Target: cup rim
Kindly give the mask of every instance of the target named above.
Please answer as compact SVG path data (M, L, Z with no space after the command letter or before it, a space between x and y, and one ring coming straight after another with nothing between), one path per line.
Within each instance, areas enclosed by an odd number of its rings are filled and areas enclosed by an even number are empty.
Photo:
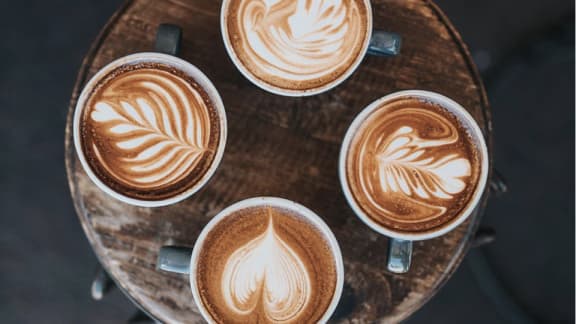
M432 239L448 233L464 222L475 210L485 191L489 170L489 157L486 142L483 133L476 121L465 108L453 100L439 93L423 90L403 90L386 95L372 102L357 115L349 127L342 143L339 158L339 175L341 187L348 203L355 213L364 223L377 232L391 238L414 241ZM346 161L351 141L364 120L384 103L402 97L414 97L426 99L438 104L449 111L455 114L457 118L463 118L469 125L470 131L477 141L478 149L481 155L480 173L477 186L466 208L455 218L438 230L419 233L409 233L392 230L381 225L372 220L360 207L356 201L350 189L346 174Z
M196 281L197 261L205 239L214 227L233 212L242 209L255 206L267 205L289 209L298 213L316 225L329 242L336 264L337 276L335 290L330 304L319 323L325 323L330 318L337 306L342 294L344 281L344 270L343 259L339 245L337 240L330 228L317 214L308 208L300 204L290 200L283 198L264 196L245 199L237 202L227 207L221 211L208 222L205 226L195 242L190 260L189 282L194 300L204 319L211 323L215 323L212 317L206 309L199 293Z
M300 97L311 96L326 92L334 88L342 83L346 80L356 71L366 55L368 50L373 31L373 17L371 4L370 0L363 0L367 11L366 37L363 42L362 47L354 63L349 66L344 73L337 78L319 87L303 90L294 90L278 87L257 78L242 62L236 54L236 52L229 40L225 14L227 8L231 0L223 0L220 13L220 26L221 33L226 50L235 67L240 71L242 75L259 88L273 94L290 97Z
M175 56L161 53L151 52L142 52L124 56L109 63L103 67L85 84L75 105L75 109L73 119L73 137L75 150L83 168L92 182L100 189L110 196L116 199L134 206L147 207L157 207L169 205L177 203L189 197L198 191L210 180L217 169L222 159L226 143L227 135L227 118L223 102L217 90L213 84L205 74L192 64L182 59ZM201 179L195 184L187 190L171 197L159 200L147 200L130 197L114 190L99 179L92 169L87 161L83 151L80 136L80 129L81 119L85 108L84 104L91 94L93 87L108 73L114 69L126 64L138 63L139 62L154 62L166 64L177 68L184 72L195 80L206 92L212 101L219 117L221 130L216 153L210 167Z

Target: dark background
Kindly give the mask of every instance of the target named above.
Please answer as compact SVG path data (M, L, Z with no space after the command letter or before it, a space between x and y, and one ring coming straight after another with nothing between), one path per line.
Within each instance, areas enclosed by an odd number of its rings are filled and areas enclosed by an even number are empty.
M408 323L510 323L531 320L539 322L574 322L574 2L569 0L437 0L462 34L484 74L493 110L495 134L495 166L509 182L510 192L500 198L492 198L482 224L497 229L497 241L472 253L438 295L410 319ZM84 54L102 26L120 4L121 0L0 1L0 183L0 323L125 323L136 310L120 292L114 291L99 303L90 299L89 288L97 263L74 212L66 182L63 147L65 118L74 80ZM512 298L504 300L498 289L502 289ZM485 272L483 259L492 271ZM491 277L501 284L492 287Z

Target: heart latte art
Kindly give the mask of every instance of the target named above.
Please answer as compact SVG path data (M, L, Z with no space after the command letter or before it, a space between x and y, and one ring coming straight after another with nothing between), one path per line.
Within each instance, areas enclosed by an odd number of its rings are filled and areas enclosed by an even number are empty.
M367 45L369 6L362 0L231 0L223 7L225 39L231 46L232 56L239 60L248 74L271 87L289 90L305 90L319 88L337 79L362 59L363 51Z
M198 290L203 303L211 316L219 323L291 323L316 322L321 318L332 300L336 284L336 273L334 257L330 253L329 244L318 229L302 217L290 211L270 206L259 206L237 211L219 224L213 229L205 240L200 254L196 272Z
M347 158L347 175L350 189L358 204L371 219L383 226L392 228L398 231L413 232L427 231L448 223L464 209L474 191L479 178L480 166L479 154L467 128L453 115L440 106L414 98L403 98L384 104L369 115L360 127L351 142Z
M221 287L226 303L230 310L240 315L248 314L254 311L259 304L267 317L273 321L285 321L295 317L306 305L310 297L311 287L310 279L306 267L295 251L275 232L273 218L271 217L266 231L258 237L238 248L228 259L224 267Z
M100 179L114 189L134 198L147 199L161 199L181 192L193 185L202 177L214 157L215 149L220 132L212 104L203 90L192 80L179 71L167 66L149 63L136 66L125 66L113 71L96 87L87 103L82 122L82 144L92 168Z

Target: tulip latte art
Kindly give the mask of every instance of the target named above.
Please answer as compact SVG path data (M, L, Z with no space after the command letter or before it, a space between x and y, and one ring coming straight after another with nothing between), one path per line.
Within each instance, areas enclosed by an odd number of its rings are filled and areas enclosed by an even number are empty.
M352 139L346 160L346 174L351 192L357 203L367 216L380 225L400 232L417 233L432 231L449 223L467 208L479 180L481 160L477 145L470 133L468 125L439 105L416 98L406 97L382 104L364 120Z
M133 65L122 66L112 71L102 79L94 89L87 101L81 121L81 143L88 162L98 178L111 188L129 197L150 200L163 199L185 191L202 179L214 159L220 135L219 122L215 109L207 94L194 80L175 68L157 63L141 63Z
M223 9L225 40L230 46L232 56L237 58L247 73L268 87L290 91L303 91L316 89L330 84L348 72L358 64L364 54L370 32L370 6L363 0L229 0Z
M200 297L208 313L217 323L308 323L317 322L324 314L332 301L336 287L337 275L335 261L329 243L319 229L304 217L288 209L263 205L241 209L236 211L213 228L205 239L199 255L196 271L196 280Z

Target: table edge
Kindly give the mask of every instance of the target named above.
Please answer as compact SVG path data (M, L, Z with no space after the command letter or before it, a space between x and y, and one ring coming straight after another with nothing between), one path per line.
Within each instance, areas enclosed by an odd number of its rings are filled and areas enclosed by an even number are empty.
M121 292L135 305L154 320L159 320L130 295L127 288L122 285L109 270L108 262L104 259L104 255L99 244L89 228L89 220L82 207L81 199L76 199L78 193L73 171L76 160L72 136L72 121L76 102L80 92L87 79L90 64L94 59L102 43L111 30L125 12L134 4L135 0L125 0L109 19L91 44L89 49L81 64L72 93L67 114L65 134L65 164L68 184L76 213L88 240L100 264L109 275ZM473 61L469 50L459 33L449 19L433 0L423 0L449 32L450 36L455 42L470 72L481 102L486 137L490 160L489 180L491 178L493 161L492 153L493 144L491 110L485 88L476 65ZM392 317L399 322L407 319L431 299L447 282L461 263L470 247L472 237L478 227L487 203L489 194L487 190L482 200L477 212L471 216L471 221L466 231L464 242L455 254L446 270L436 282L428 294L417 303L397 314L392 313L384 316L379 320L391 319Z

